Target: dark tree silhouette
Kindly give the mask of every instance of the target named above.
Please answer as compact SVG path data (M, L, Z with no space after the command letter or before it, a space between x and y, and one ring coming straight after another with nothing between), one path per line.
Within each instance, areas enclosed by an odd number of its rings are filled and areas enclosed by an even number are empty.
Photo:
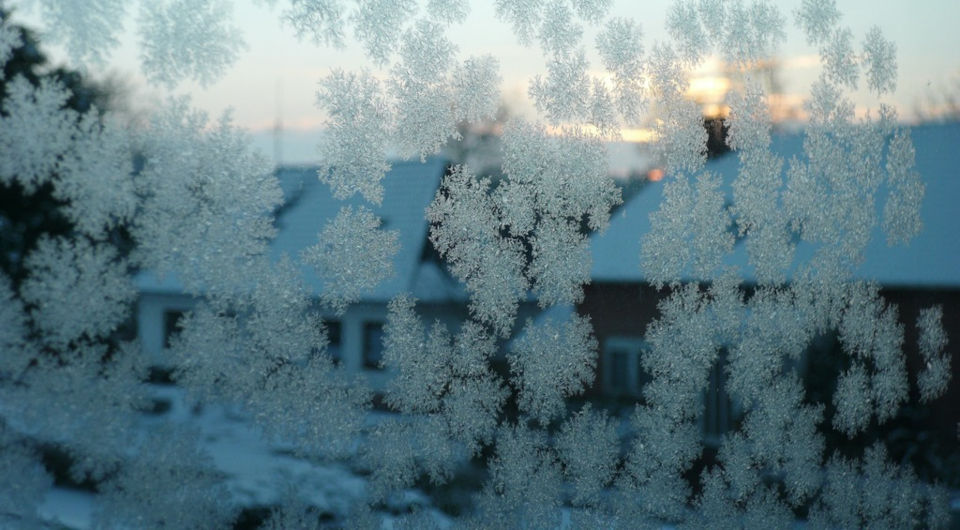
M30 193L15 181L8 184L0 181L0 271L10 279L13 287L16 291L27 275L23 261L43 235L53 237L70 234L74 228L63 212L63 202L54 196L52 184L48 181ZM21 33L21 45L12 50L12 56L4 67L4 75L0 82L0 113L5 114L4 103L7 93L7 84L18 76L25 78L35 87L44 79L54 80L69 90L71 95L65 106L82 114L95 107L101 113L110 108L112 95L109 90L87 79L79 72L62 67L50 68L48 58L41 50L36 36L30 29L15 25ZM124 229L120 228L111 233L111 241L123 250L126 240ZM6 20L12 13L8 10L0 9L0 20Z

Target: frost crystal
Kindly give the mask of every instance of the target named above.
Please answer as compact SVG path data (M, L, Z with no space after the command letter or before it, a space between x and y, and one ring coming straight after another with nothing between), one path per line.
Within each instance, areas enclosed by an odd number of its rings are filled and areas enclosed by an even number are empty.
M55 183L55 196L69 203L64 210L79 230L94 238L102 238L106 231L131 219L137 204L137 199L134 193L133 166L130 156L129 136L113 121L100 119L95 108L81 118L76 136L60 165L59 179Z
M519 405L521 410L544 425L564 412L564 398L577 394L592 380L596 361L597 342L592 336L592 329L589 319L574 315L564 322L554 322L550 320L540 324L527 323L521 336L516 340L508 357L513 375L512 382L519 392Z
M511 24L518 40L523 44L530 44L535 36L535 28L540 25L542 7L544 0L496 0L495 4L497 16Z
M664 199L659 211L651 214L651 231L642 236L641 257L641 266L651 280L656 283L662 284L688 278L710 279L722 273L721 263L722 257L733 248L734 236L727 231L731 221L724 204L724 194L719 190L720 178L712 173L707 172L698 176L693 184L686 176L681 176L664 185ZM677 241L684 241L683 245L677 245Z
M746 241L751 263L756 267L759 282L783 282L784 272L792 262L794 249L787 220L782 214L780 197L783 180L782 175L783 160L770 152L770 119L764 92L756 85L749 85L743 95L735 95L732 100L728 143L732 149L738 150L741 163L740 172L733 184L733 195L736 203L731 209L741 236L745 234L752 235Z
M128 306L134 299L135 293L127 275L126 265L118 259L112 246L93 246L81 239L75 241L42 239L27 259L27 265L31 273L20 291L24 300L34 307L31 315L36 325L42 329L49 344L55 347L62 347L83 336L90 338L101 337L113 331L127 314Z
M604 29L598 34L596 45L604 66L614 77L614 95L618 110L625 121L631 124L640 119L640 114L644 106L644 93L643 84L644 66L642 61L643 55L640 27L634 21L624 18L613 18L608 21Z
M527 272L533 279L533 287L539 298L540 304L544 306L580 302L583 298L582 286L589 282L590 267L592 263L588 240L579 233L579 226L565 220L551 220L547 219L540 222L533 237L532 248L533 257Z
M831 458L826 467L826 475L821 496L811 510L810 523L815 528L872 526L883 527L900 527L915 526L944 527L949 518L936 489L921 485L912 471L894 468L887 460L887 454L882 445L875 445L867 449L862 463L854 462L838 456Z
M672 38L678 41L678 55L688 62L695 63L699 62L703 50L707 48L707 36L704 32L697 17L696 3L692 0L676 1L671 6L666 23L668 31Z
M878 294L876 286L864 285L852 285L848 292L849 302L839 323L840 339L845 351L855 358L854 363L840 378L834 400L837 411L834 421L837 428L852 436L866 427L874 413L881 424L895 415L897 409L907 398L908 388L905 363L901 352L903 340L903 326L897 322L897 307L885 306Z
M22 42L20 30L10 24L6 20L0 21L0 65L5 65L11 56L14 49L22 45ZM4 76L4 72L0 68L0 81Z
M598 129L599 136L607 138L619 138L619 122L613 99L605 84L602 80L595 78L590 95L589 110L589 123Z
M564 219L586 223L591 230L603 231L608 226L610 209L621 202L620 193L607 173L606 151L601 139L578 129L566 129L558 138L551 138L542 127L519 121L510 123L504 133L505 140L503 169L509 180L508 189L519 186L522 194L530 199L525 203L519 200L508 203L505 196L502 202L507 222L512 232L518 235L535 228L529 221L537 217L557 220Z
M379 82L370 73L358 74L335 71L322 82L317 102L328 112L328 132L318 151L322 162L318 173L320 180L330 185L336 198L345 199L359 192L366 200L378 204L382 201L383 190L380 182L390 167L385 161L387 131L391 128L387 104Z
M500 96L498 87L500 83L499 64L497 60L490 56L470 57L455 69L452 81L453 98L456 103L456 121L478 122L491 118L496 114Z
M844 28L833 33L822 50L821 54L825 69L824 74L829 81L850 89L856 89L859 73L856 63L856 59L853 49L852 34L849 29Z
M805 33L809 44L823 44L834 29L841 18L841 13L837 10L835 0L803 0L801 7L795 13L797 23Z
M543 21L540 28L539 39L545 54L552 55L559 55L574 48L580 40L582 35L582 28L573 22L573 14L564 0L553 0L548 3L543 12Z
M53 483L52 477L48 475L35 451L29 447L27 440L20 440L14 431L5 425L0 425L0 472L6 478L8 486L0 500L0 520L7 524L31 528L43 528L37 510Z
M895 91L897 79L896 44L884 38L880 29L874 25L868 33L864 45L864 53L867 64L867 75L868 87L880 94Z
M653 381L645 386L644 394L648 401L659 406L658 412L675 421L697 417L701 412L697 406L700 390L706 382L709 371L717 359L720 347L715 318L707 297L692 283L679 288L669 297L660 302L658 307L662 316L647 327L646 339L650 345L648 353L641 358L642 367L653 376Z
M408 297L399 297L390 302L387 322L384 331L384 366L395 367L398 373L388 400L392 406L405 411L434 411L438 409L439 399L450 376L447 355L449 339L445 329L435 326L426 342L425 331L414 310L415 301Z
M107 52L118 44L118 34L123 25L116 23L125 19L127 3L122 0L91 0L87 1L67 0L41 0L44 16L49 20L48 24L58 30L51 34L58 40L65 43L69 55L74 62L82 64L88 61L97 64L104 64Z
M289 9L284 12L284 18L293 28L299 39L309 35L314 42L338 46L344 46L343 26L344 22L344 10L342 4L339 0L291 0Z
M20 356L34 354L20 373L6 373L8 383L0 386L0 411L8 423L33 438L62 444L71 457L70 475L79 482L88 478L98 481L113 469L126 442L124 434L130 429L133 409L144 406L141 381L144 376L141 354L134 343L118 343L111 359L106 359L107 347L92 341L79 341L66 348L60 348L55 356L49 347L44 351L32 348L19 352ZM92 431L89 425L97 425Z
M590 263L584 235L580 232L579 223L585 221L594 231L606 228L610 208L619 202L619 194L605 174L606 162L603 158L603 147L598 140L576 131L557 139L550 139L542 129L521 122L510 125L505 133L506 143L503 166L509 180L498 189L505 222L513 233L520 236L530 234L533 238L533 259L528 272L543 305L578 302L582 297L581 285L588 281Z
M129 136L110 118L101 117L95 107L80 117L75 111L63 108L70 94L58 84L45 79L35 88L23 76L17 76L7 86L10 95L4 101L5 116L0 117L0 145L9 156L0 161L0 181L8 184L15 180L29 192L52 179L54 185L54 196L68 203L63 210L79 230L94 238L101 238L107 230L128 219L136 206L133 186ZM32 135L31 141L25 142L19 137L25 134Z
M575 487L574 502L578 505L595 505L599 503L603 490L613 478L619 452L619 442L614 422L603 412L597 413L588 404L564 423L557 440L557 450L565 468L565 475L572 479Z
M530 430L521 426L501 427L497 437L497 455L490 464L491 480L478 501L478 514L483 518L476 524L501 528L525 527L532 529L545 529L556 528L560 523L560 471L554 456L546 445L542 432Z
M497 210L489 193L490 181L474 177L468 168L457 167L449 176L445 177L441 187L427 211L427 217L431 224L430 240L439 253L447 259L452 273L465 283L471 294L470 311L478 320L493 325L499 334L506 335L512 326L520 299L529 285L522 272L525 262L522 245L514 239L501 236Z
M380 220L368 209L361 206L355 210L349 206L344 206L336 217L327 224L319 235L319 243L305 250L303 256L304 261L316 268L318 274L324 281L322 300L339 314L343 313L349 304L358 301L363 293L373 288L383 280L393 275L393 257L399 249L398 239L400 235L395 231L379 230Z
M426 478L441 486L486 457L485 482L470 512L455 521L470 528L791 527L803 513L810 528L947 526L948 494L892 462L881 442L862 451L837 451L831 434L842 433L855 445L897 414L912 392L899 309L882 298L879 285L854 280L879 227L890 244L906 243L920 231L923 188L910 135L889 105L859 119L851 95L862 73L868 90L882 96L896 87L896 46L873 27L861 38L842 25L834 0L801 0L795 21L819 53L822 70L807 102L802 151L787 159L776 152L767 93L754 75L785 37L780 9L767 0L676 0L666 18L671 41L644 48L637 22L608 16L612 0L497 0L493 6L522 42L539 42L547 69L527 90L544 123L513 120L503 126L501 165L486 176L461 165L450 169L426 212L431 243L469 294L468 319L402 294L387 304L381 372L360 375L334 363L323 312L342 313L391 274L399 239L366 205L346 205L319 231L317 243L298 256L270 260L268 249L281 190L264 159L248 154L248 142L226 116L213 124L182 100L172 100L132 133L98 110L72 111L77 96L42 71L5 79L0 126L0 185L52 195L69 227L7 254L24 265L23 274L0 275L0 470L12 485L0 491L0 525L37 526L34 509L51 482L26 442L58 445L69 454L73 479L98 483L93 527L219 527L237 523L222 477L210 472L196 435L176 426L137 426L144 406L145 352L115 332L128 315L135 295L129 275L168 276L194 298L168 341L174 379L196 399L236 403L270 441L288 447L297 457L347 459L367 472L365 498L347 510L347 527L379 527L380 510ZM339 47L353 34L379 72L333 72L322 81L318 98L327 120L318 176L338 197L382 202L387 150L424 159L499 111L499 63L490 56L460 57L444 28L464 21L470 7L465 0L288 0L282 15L300 37ZM621 126L651 126L655 162L666 170L662 202L640 242L643 279L661 288L654 317L627 358L635 404L630 422L567 401L597 380L596 366L622 370L619 360L599 357L590 317L581 313L591 269L590 233L606 229L621 192L608 174L606 143L619 137ZM140 5L141 55L147 77L170 87L187 78L212 84L241 50L226 0L161 0ZM36 0L75 60L99 62L117 40L126 5L118 0ZM714 53L735 73L723 120L739 174L730 182L705 169L707 136L700 104L690 97L690 70ZM951 372L944 307L922 309L916 319L919 353L917 393L924 404L946 393ZM289 494L266 526L321 526L320 513ZM816 387L820 339L840 345L828 396ZM26 37L5 18L0 24L0 65ZM595 74L581 41L587 25L597 26L596 49L606 73ZM428 509L395 518L399 529L434 526ZM324 282L316 296L305 287L302 265L312 266ZM534 297L544 311L514 335L517 313L532 311ZM391 413L370 415L375 390ZM440 309L440 320L424 323L421 316ZM509 374L493 370L505 360Z
M359 427L360 412L369 399L365 386L340 370L335 370L325 353L327 341L322 331L320 316L312 310L297 271L289 260L283 260L271 269L256 271L252 282L258 287L252 292L200 304L181 321L181 328L172 345L174 356L178 362L177 379L199 396L224 399L245 405L269 437L294 442L300 451L317 451L333 456L342 455L348 450Z
M4 114L0 118L0 151L5 155L0 158L0 181L6 184L16 181L28 192L32 192L49 179L56 168L58 160L69 147L74 130L73 125L77 119L75 111L63 108L70 95L61 85L44 78L36 88L23 76L19 75L6 84L7 97L3 101Z
M784 20L777 8L765 1L756 0L747 7L742 1L726 2L715 0L680 0L674 3L668 15L667 29L677 44L678 55L688 64L697 64L715 46L730 64L747 65L772 56L776 51L777 46L785 39Z
M136 453L124 462L118 472L102 485L103 503L94 514L94 525L98 528L125 526L162 527L167 526L180 528L197 527L217 527L228 523L233 517L233 508L223 500L229 497L224 485L210 468L209 457L197 449L196 435L188 432L171 432L174 427L164 426L151 433L147 439L137 444ZM151 477L151 481L144 481L143 477Z
M573 53L551 58L547 65L548 73L546 79L536 76L529 87L529 94L534 101L538 110L544 112L551 123L556 125L562 122L584 120L587 116L589 87L590 83L587 73L588 64L583 49Z
M395 49L401 33L404 23L415 11L417 6L415 0L356 0L356 9L350 18L354 25L354 34L357 40L362 43L369 57L379 64L386 64Z
M448 138L456 135L456 117L450 102L451 95L446 81L447 73L452 67L455 47L428 21L420 21L415 28L405 33L400 52L401 60L392 70L391 91L397 102L396 117L397 139L401 151L405 154L418 154L423 161L428 154L438 151Z
M379 494L411 485L418 468L426 471L434 482L442 483L450 478L463 447L472 455L478 455L482 444L490 443L496 431L499 413L508 394L486 364L495 352L494 338L475 322L466 322L456 337L451 337L447 329L437 321L427 334L414 310L415 301L406 295L391 300L385 335L384 367L398 371L386 395L386 402L397 411L411 414L407 420L392 422L376 431L374 444L367 457L375 469L375 485Z
M948 340L942 325L943 310L941 305L921 310L917 320L917 326L920 334L919 343L921 355L925 364L924 368L920 373L918 384L920 391L921 399L926 402L937 398L945 392L951 376L950 357L945 350Z
M620 488L625 497L622 506L618 506L619 518L629 517L633 520L642 520L650 522L667 520L672 521L680 520L685 509L686 500L690 494L688 484L677 475L689 467L693 459L701 449L696 424L688 421L677 422L653 408L637 406L631 420L637 433L625 462L623 476L620 482ZM641 491L647 493L639 497Z
M286 500L280 507L276 508L271 512L270 516L260 528L264 530L285 530L295 528L301 530L321 530L321 513L317 508L306 503L299 499L292 500Z
M661 116L657 123L656 129L658 140L655 147L668 173L684 172L693 173L700 169L705 162L707 133L703 125L703 119L696 103L684 97L688 82L677 55L673 49L665 45L656 45L653 50L649 66L650 86L649 97L657 100Z
M278 185L261 156L248 152L248 138L232 125L229 115L225 115L207 130L207 115L189 109L185 100L173 100L153 117L150 127L150 139L143 147L144 167L135 180L137 191L144 196L131 230L139 244L135 252L136 261L160 275L174 273L187 289L193 292L203 291L210 295L247 289L252 257L266 253L266 240L274 235L271 214L282 198Z
M240 50L245 46L237 29L229 24L231 5L222 0L160 0L143 4L140 20L142 38L141 45L141 59L144 72L152 81L172 87L185 78L194 80L205 86L211 84L221 76L236 59Z
M612 0L572 0L573 6L578 16L585 21L592 23L600 22L605 16L609 10L612 4Z
M731 63L748 64L774 56L780 44L787 38L783 28L785 21L777 8L764 1L754 1L748 9L739 2L732 2L724 13L727 23L714 27L726 27L727 31L721 43L725 56Z
M888 193L883 210L883 228L887 236L887 241L890 245L907 243L922 230L922 222L920 218L920 210L925 188L918 172L914 169L915 153L909 132L898 130L890 142L886 165Z
M429 0L426 11L434 18L438 21L443 23L458 22L463 22L469 13L469 2L466 0Z
M32 352L28 346L27 335L27 315L20 299L16 297L8 279L5 275L0 275L0 374L16 376L32 361Z

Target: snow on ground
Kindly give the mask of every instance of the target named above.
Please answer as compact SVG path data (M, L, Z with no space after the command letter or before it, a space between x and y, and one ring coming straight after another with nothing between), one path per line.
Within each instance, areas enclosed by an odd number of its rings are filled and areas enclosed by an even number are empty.
M223 474L234 501L241 507L263 507L276 504L284 493L293 490L305 501L324 513L342 520L347 517L351 505L364 496L366 480L339 462L314 461L292 455L288 447L267 442L258 430L239 412L230 406L210 405L194 409L188 405L184 391L174 386L151 386L151 393L156 399L168 402L171 408L161 415L144 415L141 422L143 430L167 421L189 424L200 430L202 442L218 471ZM89 529L97 501L96 495L89 492L53 487L38 510L40 516L54 528ZM394 513L402 513L412 506L421 507L442 528L450 528L454 521L431 506L430 497L415 489L406 491L390 500L387 507ZM391 415L371 411L366 423L370 428ZM960 490L951 493L951 507L955 520L960 509ZM398 517L383 513L382 528L391 529ZM570 524L570 514L564 511L564 528ZM621 424L621 429L627 429L627 424Z
M90 492L54 487L48 493L38 509L38 515L45 521L52 524L74 529L85 529L90 527L95 495Z
M198 429L204 448L212 458L215 468L223 475L234 502L241 507L266 507L276 504L285 492L296 491L301 500L315 507L322 513L341 519L348 515L351 505L365 496L366 480L339 462L316 461L296 456L286 447L268 442L257 428L233 407L217 404L194 407L189 406L184 390L174 386L151 385L151 395L159 401L169 403L170 409L161 414L143 416L139 424L144 431L164 422L183 423ZM54 486L39 508L39 515L53 526L80 530L90 528L97 501L96 494ZM392 500L388 509L402 514L410 505L425 509L443 528L450 525L449 519L431 506L430 498L418 490L409 490ZM383 515L383 528L392 528L395 516ZM374 424L381 419L375 414L368 420Z

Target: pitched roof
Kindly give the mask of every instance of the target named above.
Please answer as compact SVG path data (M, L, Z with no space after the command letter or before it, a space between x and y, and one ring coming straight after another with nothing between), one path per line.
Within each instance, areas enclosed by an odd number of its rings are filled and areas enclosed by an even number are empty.
M960 123L914 126L911 131L916 153L916 169L922 177L926 188L920 215L923 225L921 232L911 240L907 246L888 246L877 230L866 250L864 264L858 269L858 278L873 279L884 285L943 286L960 287L960 183Z
M334 218L343 206L366 206L380 218L382 228L399 232L400 249L394 259L395 274L383 282L365 296L364 301L387 301L398 294L424 288L420 260L427 237L428 227L424 211L432 200L444 173L446 162L439 158L430 158L426 162L412 161L393 162L391 169L383 179L384 195L382 205L367 204L359 195L343 201L334 198L328 185L319 181L315 167L287 167L278 169L277 176L285 200L277 212L277 236L271 243L269 252L272 260L277 261L284 254L297 259L301 252L317 242L318 235L328 221ZM138 273L135 283L141 291L164 292L179 292L183 289L172 274L160 279L148 271ZM302 276L309 291L315 295L321 293L322 281L309 266L302 266ZM438 292L429 292L432 297L438 296Z
M875 228L865 252L865 261L854 273L855 278L875 281L888 286L960 287L960 236L956 227L960 225L954 216L960 202L960 123L917 125L910 129L916 152L916 169L922 177L927 191L920 211L924 229L906 245L888 247L879 226ZM658 210L663 197L663 181L649 183L613 215L608 230L591 238L592 266L591 279L598 282L644 282L645 277L639 265L641 235L650 231L650 215ZM720 174L723 180L722 188L732 198L731 185L739 169L739 158L733 154L707 162L705 169ZM803 153L803 134L774 135L772 150L786 159ZM744 245L738 244L724 262L738 267L745 281L753 280L753 267L749 265ZM885 190L881 188L877 207L882 207ZM811 249L800 247L797 255L805 255Z
M394 162L382 182L384 189L382 205L372 205L356 195L344 201L334 198L329 187L317 179L315 167L284 168L277 172L284 194L284 202L277 220L278 235L271 245L271 257L276 260L284 253L295 258L305 249L315 244L319 233L327 222L335 217L342 206L366 206L382 220L381 228L399 232L400 249L394 259L395 274L380 284L363 298L367 301L387 301L398 294L413 290L427 234L428 227L425 217L425 210L432 200L442 178L446 163L441 158L432 158L423 163L416 161ZM303 269L304 280L313 294L320 294L323 281L306 265Z

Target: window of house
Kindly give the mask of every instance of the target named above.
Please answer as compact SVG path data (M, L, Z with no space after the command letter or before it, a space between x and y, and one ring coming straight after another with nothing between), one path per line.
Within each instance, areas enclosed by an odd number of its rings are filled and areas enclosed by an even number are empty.
M363 359L363 367L369 369L379 369L383 351L383 322L367 322L364 324Z
M717 359L710 371L708 386L703 392L704 412L702 419L702 430L704 439L707 444L719 445L722 436L734 427L734 423L739 413L739 409L731 398L727 390L727 376L725 369L727 362L727 348L721 348Z
M163 348L170 348L172 339L174 336L180 332L180 323L185 313L181 310L168 309L163 312Z
M603 363L602 386L604 392L612 395L640 397L643 384L649 379L640 362L640 356L646 342L641 339L625 337L611 337L605 341L603 351Z
M323 324L327 334L328 341L327 352L335 364L339 365L342 361L341 340L341 322L337 320L324 320Z

